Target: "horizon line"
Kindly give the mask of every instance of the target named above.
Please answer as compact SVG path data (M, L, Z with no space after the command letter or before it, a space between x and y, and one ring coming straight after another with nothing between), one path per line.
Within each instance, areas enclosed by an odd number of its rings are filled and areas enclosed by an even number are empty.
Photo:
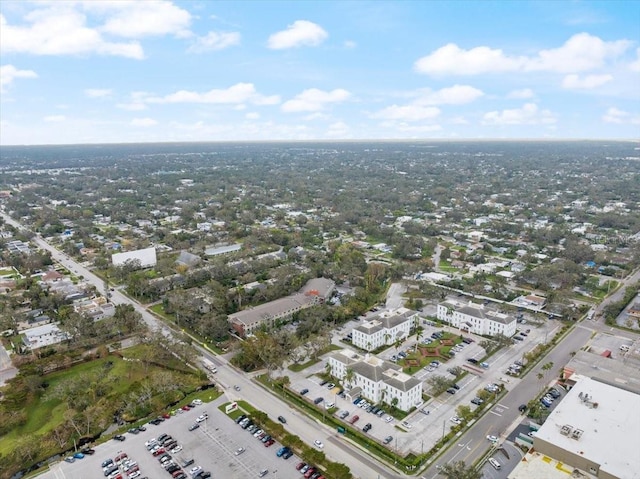
M45 143L23 144L0 144L0 148L5 147L35 147L88 146L121 145L128 145L161 144L165 145L186 144L229 144L250 143L254 144L265 143L349 143L366 142L389 143L412 142L446 142L450 143L461 142L582 142L591 142L604 141L619 142L640 143L640 138L573 138L458 138L454 139L448 138L417 138L369 139L365 138L359 139L291 139L261 140L197 140L153 141L99 142L75 143Z

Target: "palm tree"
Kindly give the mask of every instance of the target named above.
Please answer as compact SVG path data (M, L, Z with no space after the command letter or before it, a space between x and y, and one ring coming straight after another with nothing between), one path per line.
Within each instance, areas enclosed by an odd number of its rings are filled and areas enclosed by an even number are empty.
M417 346L424 334L424 328L420 326L419 325L416 329L416 341L414 351L415 354L417 351Z
M384 334L384 337L385 345L387 345L390 338L391 338L391 334L387 332L387 333Z
M355 373L353 369L351 368L347 368L346 371L344 378L346 382L349 386L351 388L353 384L353 380L355 377Z

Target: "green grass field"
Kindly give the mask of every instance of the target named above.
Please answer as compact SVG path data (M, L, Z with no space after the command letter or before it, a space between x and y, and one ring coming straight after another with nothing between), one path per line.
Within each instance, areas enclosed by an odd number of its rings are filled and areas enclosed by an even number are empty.
M65 416L70 410L69 403L73 404L74 398L67 400L54 392L61 389L70 388L73 384L85 380L92 389L83 394L85 398L97 386L103 388L103 393L93 400L89 399L89 406L99 406L97 413L111 421L111 416L121 405L123 400L127 395L136 393L144 382L151 382L155 375L169 376L178 385L178 389L164 395L156 393L151 399L149 408L155 413L167 406L167 401L182 400L187 402L197 396L208 401L211 396L217 397L218 393L213 390L195 392L197 388L207 382L198 375L184 371L184 365L177 371L138 361L126 361L115 355L111 356L82 363L65 370L49 374L43 378L47 385L46 390L28 395L24 403L19 406L26 416L26 421L10 430L0 438L0 456L10 457L15 447L26 438L31 438L36 441L48 436L55 429L65 423ZM127 350L127 357L145 353L136 347ZM56 452L51 450L51 441L46 448L43 441L43 453L50 454ZM93 435L100 430L91 429ZM71 437L79 436L74 432Z

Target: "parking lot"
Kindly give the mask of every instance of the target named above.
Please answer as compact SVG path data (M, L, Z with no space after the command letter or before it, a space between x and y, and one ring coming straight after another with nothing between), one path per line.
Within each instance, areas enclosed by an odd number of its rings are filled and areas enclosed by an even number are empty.
M389 436L394 437L386 446L392 449L397 449L402 455L411 452L420 453L428 450L455 424L450 421L459 405L469 406L473 409L478 407L470 402L476 397L477 391L492 383L502 383L508 389L516 385L521 379L506 374L507 368L516 361L522 360L525 353L531 350L538 344L550 340L558 324L554 321L546 321L539 326L528 322L517 326L527 335L513 345L496 352L488 361L488 367L484 368L468 363L469 358L481 360L486 354L479 344L484 338L468 333L463 334L475 340L460 349L456 356L434 368L424 368L413 375L418 379L425 382L424 389L428 394L429 386L426 382L431 375L440 375L455 380L446 370L456 366L462 367L469 373L455 382L459 387L455 394L444 393L420 406L405 419L411 427L403 427L398 421L386 422L387 415L379 417L360 408L347 399L339 397L340 385L330 390L321 385L322 380L318 374L325 373L325 362L322 361L299 373L290 374L292 389L298 391L309 389L305 397L312 402L318 398L323 398L318 407L323 410L326 403L335 403L337 417L343 411L350 413L344 420L349 423L356 414L360 418L354 426L361 430L368 422L373 426L366 434L382 442ZM420 322L424 329L421 342L430 337L433 332L445 330L459 336L460 331L450 327L438 325L426 320ZM417 339L413 336L398 349L392 346L377 356L388 360L402 352L406 352L414 348ZM351 321L334 333L333 342L344 348L350 347L340 340L355 326L359 325L362 321ZM424 415L423 410L430 413Z
M77 460L73 463L61 462L51 466L50 470L39 477L45 479L95 479L104 477L101 463L107 459L113 459L124 451L129 458L137 462L141 474L138 479L171 479L171 476L145 446L146 442L164 433L171 435L183 447L182 451L172 455L174 461L180 464L187 459L194 459L194 463L183 468L190 479L189 469L199 466L205 471L210 471L213 478L240 479L258 477L261 470L268 469L268 474L262 477L286 479L301 478L295 467L299 461L295 455L286 461L276 456L276 452L281 445L276 443L269 448L217 409L218 403L224 402L222 397L216 402L202 405L166 420L157 426L147 424L147 430L138 434L125 433L126 440L122 442L111 440L95 448L95 454ZM205 410L209 415L209 419L202 422L199 428L192 431L187 430ZM246 451L239 455L235 455L235 451L242 446Z

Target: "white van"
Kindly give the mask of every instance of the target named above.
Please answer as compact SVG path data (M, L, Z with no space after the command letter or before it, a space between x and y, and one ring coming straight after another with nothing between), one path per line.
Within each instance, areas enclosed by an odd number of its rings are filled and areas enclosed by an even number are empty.
M501 469L501 465L497 460L492 457L488 459L488 461L496 470L500 470Z

